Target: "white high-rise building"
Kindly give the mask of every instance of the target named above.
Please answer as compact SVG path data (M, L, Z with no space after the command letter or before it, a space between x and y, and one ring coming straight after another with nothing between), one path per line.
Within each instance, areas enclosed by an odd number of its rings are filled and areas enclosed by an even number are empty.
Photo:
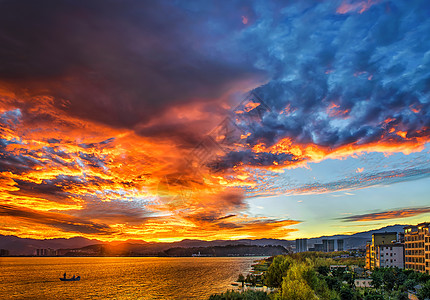
M379 245L375 247L375 261L376 267L380 268L387 267L393 267L404 268L404 245L399 243L395 243L391 244L385 244Z

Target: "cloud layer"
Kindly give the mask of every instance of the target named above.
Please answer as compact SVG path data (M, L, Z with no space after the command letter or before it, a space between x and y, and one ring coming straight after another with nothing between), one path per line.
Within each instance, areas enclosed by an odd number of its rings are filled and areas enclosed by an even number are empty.
M81 235L109 239L145 238L149 240L182 238L287 237L302 220L249 215L246 197L257 195L323 193L428 177L428 152L419 163L404 155L403 167L379 166L370 172L358 165L357 171L328 181L300 182L294 185L283 185L281 173L327 160L363 156L367 153L408 154L423 151L429 139L430 65L430 7L426 1L258 1L251 3L243 1L120 1L6 1L0 3L0 211L5 220L0 226L0 233L15 232L21 236L48 237ZM42 227L39 231L31 230L34 223Z
M430 213L430 207L421 207L417 208L405 208L403 209L372 213L366 214L349 216L342 219L346 222L363 222L380 220L395 219L411 217L423 214Z

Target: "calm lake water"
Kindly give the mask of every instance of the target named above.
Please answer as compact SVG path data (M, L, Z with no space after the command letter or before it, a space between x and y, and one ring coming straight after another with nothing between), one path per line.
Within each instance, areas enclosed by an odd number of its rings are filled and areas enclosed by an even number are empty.
M254 261L262 258L254 257L215 258L207 257L169 258L143 258L117 257L95 258L84 257L38 258L0 258L0 299L167 299L207 299L211 294L222 292L228 289L233 289L231 283L237 279L239 273L247 273ZM61 282L58 278L63 276L63 272L68 272L68 277L78 272L82 280L78 282Z

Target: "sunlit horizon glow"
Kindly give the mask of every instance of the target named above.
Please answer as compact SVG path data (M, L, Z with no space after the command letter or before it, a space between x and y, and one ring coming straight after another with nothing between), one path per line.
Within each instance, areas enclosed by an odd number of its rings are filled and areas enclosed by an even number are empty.
M0 234L39 239L81 237L106 241L142 240L155 241L280 238L314 237L331 234L347 234L397 224L413 224L430 219L428 200L430 168L430 36L429 5L424 1L298 1L292 4L279 1L247 3L239 1L180 2L158 1L154 3L132 0L120 5L112 1L35 3L29 0L18 3L8 0L0 3L0 40L5 47L0 53Z

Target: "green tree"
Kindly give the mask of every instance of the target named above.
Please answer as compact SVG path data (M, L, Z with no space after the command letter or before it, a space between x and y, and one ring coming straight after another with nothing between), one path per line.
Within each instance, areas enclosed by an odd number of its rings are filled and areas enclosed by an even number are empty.
M408 294L409 293L405 292L400 291L396 294L395 299L398 300L407 300L409 299Z
M284 280L282 284L282 288L281 299L284 300L307 300L318 299L314 292L306 282L304 279L295 279L293 280Z
M349 286L343 285L340 291L340 296L341 300L352 300L356 299L356 298L352 289Z
M256 277L254 275L250 274L249 273L246 277L245 282L248 283L252 284L254 287L256 284Z
M399 270L396 277L396 283L397 287L399 287L403 285L404 285L404 284L407 279L407 275L403 272L400 270Z
M280 299L317 299L328 300L332 299L336 292L331 292L326 283L316 272L313 264L311 260L306 259L304 262L297 261L292 264L283 280L281 288L281 295Z
M379 269L375 269L373 273L371 275L372 283L373 287L375 287L377 289L381 287L383 283L383 276L380 270Z
M307 261L306 263L302 264L302 268L301 270L302 276L303 278L320 299L330 299L332 298L332 294L326 282L315 270L315 268L312 261Z
M418 290L417 295L420 300L429 299L430 299L430 280L429 280L424 284L422 285L421 289Z
M346 268L334 268L332 271L333 276L335 277L342 278L346 270L344 269Z
M391 268L386 268L382 270L382 277L384 285L384 287L387 291L391 291L393 289L396 282L396 279L395 270Z
M324 277L324 279L327 284L329 289L334 290L339 292L341 288L342 284L340 280L338 278L330 276L328 276Z
M310 266L305 263L301 262L296 262L292 264L282 282L281 295L281 299L286 300L305 300L318 299L309 282L313 283L314 280L312 272L313 270Z
M416 276L418 282L424 284L430 280L430 275L424 273L420 273L416 272L417 273Z
M375 291L373 291L365 295L363 299L366 300L384 300L384 296Z
M407 290L414 291L414 288L416 284L415 280L411 279L407 279L404 283L404 287L405 286Z
M245 277L244 278L243 274L239 274L237 281L242 283L242 287L244 287Z
M264 283L268 286L271 287L275 287L279 288L281 286L283 278L287 273L290 266L292 262L292 258L288 256L284 256L280 255L275 257L274 258L265 275Z
M327 266L320 266L317 268L317 272L322 275L324 276L328 276L328 275L330 272L330 268Z
M352 287L354 286L354 282L355 278L354 274L349 272L345 272L342 276L342 280L345 281Z

